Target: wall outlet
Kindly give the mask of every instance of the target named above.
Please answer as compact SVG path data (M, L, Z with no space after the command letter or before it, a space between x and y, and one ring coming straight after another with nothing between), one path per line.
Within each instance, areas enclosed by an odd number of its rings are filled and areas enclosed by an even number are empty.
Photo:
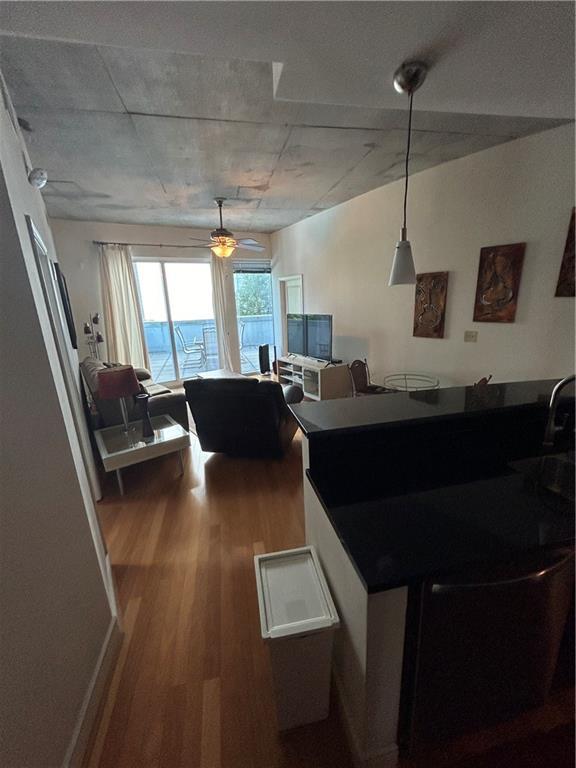
M477 342L478 338L478 332L476 331L471 331L469 330L464 332L464 341L467 342Z

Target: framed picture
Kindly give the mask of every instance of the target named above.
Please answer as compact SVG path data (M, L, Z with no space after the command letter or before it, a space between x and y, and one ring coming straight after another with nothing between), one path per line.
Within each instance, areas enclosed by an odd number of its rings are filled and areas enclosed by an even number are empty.
M568 232L555 295L557 297L575 297L575 213L576 209L573 208Z
M30 217L26 214L25 219L41 282L45 301L53 333L59 352L64 353L60 346L62 333L63 335L67 329L73 349L77 349L77 340L65 278L59 269L59 265L50 258L48 251L38 231Z
M54 270L61 297L62 306L72 346L74 349L78 349L77 339L70 301L65 277L60 268L58 262L52 262L52 266Z
M444 331L448 276L449 272L431 272L416 275L415 302L413 336L438 339L444 337Z
M473 321L490 322L511 323L515 320L520 282L526 244L521 242L517 244L490 246L481 249L474 309Z

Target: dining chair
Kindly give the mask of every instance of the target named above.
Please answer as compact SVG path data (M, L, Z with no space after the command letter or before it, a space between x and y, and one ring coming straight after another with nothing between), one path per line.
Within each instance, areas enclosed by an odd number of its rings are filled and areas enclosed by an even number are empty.
M384 387L370 383L370 375L367 362L366 360L355 359L348 367L350 374L354 396L359 396L373 394L380 394L389 391Z

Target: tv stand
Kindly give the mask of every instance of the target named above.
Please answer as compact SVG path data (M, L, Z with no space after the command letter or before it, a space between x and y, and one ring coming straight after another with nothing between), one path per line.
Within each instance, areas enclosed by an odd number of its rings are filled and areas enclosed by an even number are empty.
M347 364L332 364L327 361L293 354L289 354L278 358L277 363L278 369L278 381L282 384L296 384L303 389L304 397L315 401L348 397L352 394L351 380Z

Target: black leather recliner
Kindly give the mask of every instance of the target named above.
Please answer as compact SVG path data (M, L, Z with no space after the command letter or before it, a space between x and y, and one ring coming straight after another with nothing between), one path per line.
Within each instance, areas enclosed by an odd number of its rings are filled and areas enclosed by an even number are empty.
M302 390L295 386L282 387L279 383L246 377L229 379L193 379L184 381L185 393L196 427L198 437L203 450L247 457L281 457L291 442L297 429L297 424L287 404L301 402L303 395Z

